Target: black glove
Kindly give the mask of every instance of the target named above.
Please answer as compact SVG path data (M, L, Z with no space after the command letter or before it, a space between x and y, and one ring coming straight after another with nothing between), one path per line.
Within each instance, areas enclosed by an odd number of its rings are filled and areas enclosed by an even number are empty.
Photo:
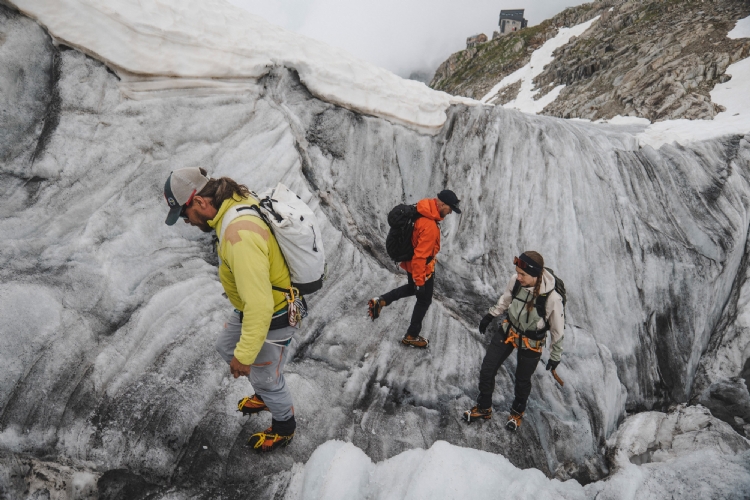
M494 318L495 317L490 314L489 313L484 316L480 322L479 326L479 330L481 334L485 333L487 328Z
M560 361L559 360L555 361L551 359L549 359L546 366L546 370L555 370L560 363Z

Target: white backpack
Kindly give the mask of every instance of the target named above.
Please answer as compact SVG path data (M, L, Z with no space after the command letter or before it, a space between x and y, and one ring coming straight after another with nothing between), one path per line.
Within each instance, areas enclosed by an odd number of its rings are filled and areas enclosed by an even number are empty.
M272 231L283 254L291 275L292 286L298 289L300 294L309 294L321 289L325 273L325 257L320 228L313 212L299 197L283 184L279 183L275 188L264 192L260 196L251 193L259 201L259 206L249 205L236 205L228 210L223 217L219 238L220 245L223 240L225 229L239 215L253 215L264 220Z

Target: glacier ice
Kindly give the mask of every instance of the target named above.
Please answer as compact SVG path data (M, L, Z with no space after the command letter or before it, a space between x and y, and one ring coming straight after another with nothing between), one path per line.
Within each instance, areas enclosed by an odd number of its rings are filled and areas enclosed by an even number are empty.
M569 497L615 496L619 490L659 495L670 490L731 496L748 489L746 440L696 407L661 412L738 376L750 357L747 296L750 135L737 134L685 144L643 145L628 127L561 120L492 107L460 104L445 108L445 123L430 135L315 94L297 70L282 64L244 82L243 92L217 93L191 88L131 100L119 76L99 60L69 46L17 12L0 6L2 35L0 75L4 96L0 173L0 366L0 490L15 491L11 477L25 466L77 477L83 490L97 477L100 489L124 485L161 498L232 496L252 486L260 497L366 490L364 471L373 471L383 482L394 478L394 496L415 486L405 474L420 463L428 479L444 472L445 460L458 458L483 470L516 474L519 492L531 487ZM245 380L233 380L212 346L230 306L221 296L210 239L186 226L165 227L162 188L170 169L203 165L214 175L229 175L259 189L282 181L311 204L322 223L329 256L329 277L323 290L310 297L312 316L293 344L294 354L288 370L300 428L290 449L269 457L247 453L245 438L269 424L260 418L245 420L235 412L235 402L252 390ZM476 395L477 374L487 339L475 327L512 269L512 256L530 247L541 252L570 289L561 389L544 369L536 373L525 426L514 436L501 427L512 393L513 358L500 370L495 397L497 419L469 427L459 419ZM366 299L405 281L383 250L388 207L435 194L445 186L457 192L465 211L445 221L434 303L424 323L431 349L415 353L398 345L411 304L406 300L389 307L374 324L366 317ZM340 491L306 477L333 461L342 465L330 477L347 479ZM664 440L657 430L690 437L693 448ZM711 423L695 429L676 428L681 421ZM690 474L693 490L681 483Z

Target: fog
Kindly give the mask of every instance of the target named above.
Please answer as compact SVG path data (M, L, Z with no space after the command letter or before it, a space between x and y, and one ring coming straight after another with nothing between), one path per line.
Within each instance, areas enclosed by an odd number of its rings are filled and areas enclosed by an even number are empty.
M499 0L382 0L378 2L351 2L343 0L280 0L273 2L258 0L228 0L232 3L262 17L273 24L347 50L356 56L406 77L415 72L431 74L450 54L464 48L466 37L483 32L490 38L497 28L500 9L523 9L530 25L535 25L568 7L584 3L576 0Z

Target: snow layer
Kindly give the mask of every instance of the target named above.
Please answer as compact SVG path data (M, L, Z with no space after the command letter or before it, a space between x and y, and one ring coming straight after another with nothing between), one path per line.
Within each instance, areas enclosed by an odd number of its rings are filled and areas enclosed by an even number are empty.
M750 38L750 16L745 18L738 21L733 29L729 32L727 36L732 39L746 38Z
M502 498L571 499L609 498L621 500L660 499L675 495L682 499L739 498L750 489L750 442L736 435L728 425L712 417L705 408L684 406L671 413L647 412L628 418L613 439L617 443L613 449L616 471L607 481L582 486L575 480L563 481L549 479L535 469L520 470L502 456L436 441L428 450L409 450L380 463L373 463L363 451L350 443L330 441L320 446L303 468L297 468L284 496L285 500L406 499L421 500L471 498L497 498L502 491ZM679 487L674 486L675 476L680 478ZM711 463L709 472L705 463Z
M308 89L319 98L363 113L382 117L433 133L445 123L445 111L449 105L459 103L472 104L476 101L430 90L424 83L403 79L386 70L357 59L347 52L300 35L290 33L222 0L157 0L146 2L126 0L63 0L52 2L45 0L12 0L12 4L47 28L59 42L79 49L105 62L119 73L121 90L130 98L142 98L153 94L170 95L177 93L208 94L245 92L273 67L284 66L295 70Z
M557 98L565 85L560 85L541 98L535 99L540 89L534 89L534 78L541 74L545 66L553 61L553 51L569 43L571 38L580 36L600 17L598 16L590 20L570 28L561 28L555 37L547 41L538 49L534 51L528 64L504 78L497 84L481 99L482 103L492 103L502 89L521 80L521 87L516 98L503 106L503 107L516 109L533 114L538 114L549 104Z

